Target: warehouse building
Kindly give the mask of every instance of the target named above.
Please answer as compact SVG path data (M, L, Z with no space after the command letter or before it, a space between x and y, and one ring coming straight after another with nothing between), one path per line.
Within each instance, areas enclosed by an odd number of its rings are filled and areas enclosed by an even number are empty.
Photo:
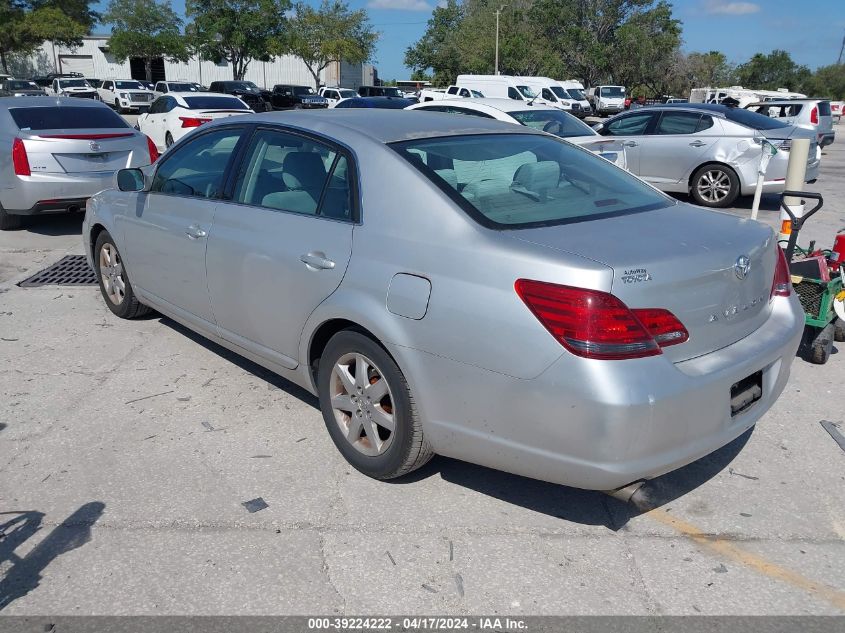
M145 79L144 59L134 58L119 64L109 52L109 36L88 36L78 48L67 48L47 41L30 56L14 60L10 64L10 72L17 77L33 77L55 72L64 73L81 73L84 77L97 79L120 78ZM152 81L179 80L195 82L208 86L214 80L232 80L232 70L228 61L213 62L193 57L186 62L171 62L161 57L152 61ZM316 88L313 76L300 58L288 54L266 62L254 60L248 66L245 78L262 87L272 88L275 84L309 85ZM350 64L344 62L332 64L322 72L321 85L336 85L356 89L361 85L373 85L375 78L375 68L368 64Z

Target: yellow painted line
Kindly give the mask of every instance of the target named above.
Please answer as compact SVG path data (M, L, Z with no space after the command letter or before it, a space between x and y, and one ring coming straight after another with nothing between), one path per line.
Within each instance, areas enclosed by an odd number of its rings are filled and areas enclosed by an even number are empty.
M699 544L723 556L754 570L767 577L784 582L806 591L828 602L839 609L845 611L845 592L841 591L822 583L811 580L795 572L772 563L756 555L743 550L732 542L706 534L694 525L676 517L661 509L654 509L645 514L658 522L670 527Z

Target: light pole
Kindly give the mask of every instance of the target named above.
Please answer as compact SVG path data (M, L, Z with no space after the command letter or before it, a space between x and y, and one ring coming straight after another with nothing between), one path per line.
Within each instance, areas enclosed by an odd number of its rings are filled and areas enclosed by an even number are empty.
M499 75L498 65L498 61L499 55L498 56L499 46L499 18L502 11L508 5L501 5L497 11L495 11L496 19L495 49L495 75Z

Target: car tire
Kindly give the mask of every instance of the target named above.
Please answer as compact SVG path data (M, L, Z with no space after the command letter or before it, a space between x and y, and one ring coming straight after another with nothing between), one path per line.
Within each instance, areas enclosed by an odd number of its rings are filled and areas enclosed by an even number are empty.
M806 360L814 364L822 365L828 362L832 351L834 335L834 328L833 324L828 324L825 328L817 330L817 333L811 342L807 355Z
M140 303L135 295L126 271L123 267L123 260L110 234L104 230L98 235L93 253L95 270L102 296L106 304L113 313L120 318L131 319L145 315L151 311L149 307Z
M845 342L845 321L839 318L838 317L834 323L834 334L833 339L837 342Z
M332 337L326 346L320 359L317 378L320 406L328 432L343 457L354 467L367 476L381 480L392 479L406 474L422 466L432 458L433 452L425 437L411 389L404 375L388 352L370 337L356 330L343 330ZM366 369L366 378L356 380L357 372ZM380 423L389 421L394 425L392 430Z
M22 216L14 214L10 214L4 210L2 206L0 206L0 230L4 231L9 230L14 230L20 228L22 225Z
M173 138L170 132L168 131L165 136L165 144L166 148L168 148L172 146L174 142Z
M739 194L739 179L735 171L729 167L719 164L705 164L696 171L691 179L690 194L698 205L713 208L724 208L729 206L735 201Z

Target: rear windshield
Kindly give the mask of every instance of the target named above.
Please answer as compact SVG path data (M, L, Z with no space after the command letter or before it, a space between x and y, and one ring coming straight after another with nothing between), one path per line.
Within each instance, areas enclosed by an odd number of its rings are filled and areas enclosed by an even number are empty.
M9 109L9 113L20 130L27 131L62 129L130 128L128 124L118 115L108 108L104 107L72 107L38 106L36 107L17 107Z
M197 110L210 109L245 110L249 110L247 105L237 98L229 97L204 96L200 97L186 96L184 100L189 108Z
M789 127L788 124L761 114L744 109L738 108L727 108L724 113L727 119L756 130L768 130Z
M539 109L537 110L525 110L508 112L509 115L525 126L550 133L560 137L587 136L593 136L598 135L593 129L576 118L557 109Z
M6 84L7 90L40 90L40 87L38 85L31 81L13 80L9 80Z
M144 88L138 81L115 81L115 85L116 89L126 89L139 90Z
M497 135L488 134L416 140L392 144L396 150L482 224L496 228L522 228L572 222L650 210L670 206L675 202L621 169L587 151L546 135L507 134Z

